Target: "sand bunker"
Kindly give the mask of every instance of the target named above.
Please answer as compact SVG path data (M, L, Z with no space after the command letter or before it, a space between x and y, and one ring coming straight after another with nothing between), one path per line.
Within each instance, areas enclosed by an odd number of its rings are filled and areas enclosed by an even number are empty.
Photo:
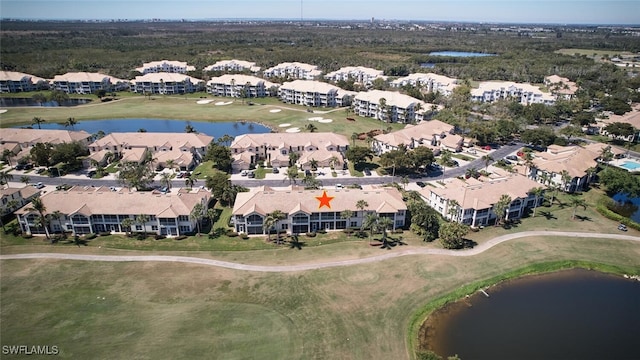
M270 113L276 113L281 112L281 109L274 109L270 110Z
M5 113L9 110L3 109L1 110L0 111L0 115L1 113Z
M320 117L312 117L307 119L310 121L318 121L324 118Z
M300 129L296 127L292 128L290 128L285 131L288 133L296 133L300 132Z
M330 123L334 121L331 119L321 119L319 120L318 121L318 122L323 123Z
M283 123L285 124L280 124L279 127L283 127L282 128L291 126L291 124L287 123Z
M195 103L200 104L208 104L214 101L212 100L199 100Z
M234 103L231 101L229 102L219 102L215 103L216 106L227 105Z

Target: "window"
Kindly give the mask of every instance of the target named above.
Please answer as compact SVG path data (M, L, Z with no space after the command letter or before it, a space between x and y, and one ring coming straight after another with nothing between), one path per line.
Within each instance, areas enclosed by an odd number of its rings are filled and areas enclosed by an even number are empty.
M151 228L152 231L156 231L158 230L158 226L156 225L152 225Z
M350 223L350 227L356 227L358 226L356 221L351 221Z
M142 226L140 225L136 225L136 230L138 231L142 231Z
M178 221L189 221L189 216L185 215L179 215L178 217Z
M286 230L288 230L288 224L281 224L281 229Z

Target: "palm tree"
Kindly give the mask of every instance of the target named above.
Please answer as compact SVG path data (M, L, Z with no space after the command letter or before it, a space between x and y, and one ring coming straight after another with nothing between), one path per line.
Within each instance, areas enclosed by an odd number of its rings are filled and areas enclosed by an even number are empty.
M56 210L49 214L50 221L51 220L59 221L64 215L58 210ZM49 225L51 225L51 221L49 223Z
M441 151L440 157L437 161L442 167L442 179L444 179L445 173L445 166L449 165L452 159L452 152L446 149Z
M5 170L7 171L0 172L0 185L4 184L8 184L8 181L13 180L13 175L9 173L9 170Z
M171 182L172 176L172 174L164 172L164 173L161 174L160 183L160 185L166 187L168 191L172 186L172 180Z
M417 115L422 108L422 104L419 102L417 102L414 106L414 119L416 123L417 121Z
M287 170L285 175L285 179L289 179L290 185L291 183L296 184L296 179L298 175L298 171L297 167L293 166L290 166Z
M196 181L197 183L197 179L195 177L191 176L185 178L185 185L188 189L192 189L193 186Z
M572 217L571 219L575 219L576 215L577 208L582 206L585 211L587 207L588 206L586 202L583 198L576 196L572 196L570 199L570 204L573 208Z
M587 175L587 184L591 183L594 177L594 176L597 172L597 168L595 167L589 167L585 172Z
M335 169L335 167L339 160L339 158L335 156L332 156L329 160L329 164L331 169Z
M572 178L568 171L566 170L562 170L560 174L561 178L562 186L562 190L566 192L568 191L567 187Z
M497 218L496 221L496 225L497 227L506 216L506 214L505 214L508 209L510 205L512 200L510 196L503 194L500 198L498 202L494 205L494 214L495 212Z
M550 190L551 196L550 205L553 205L553 203L557 195L559 189L557 185L555 184L550 184L548 188L549 192Z
M169 168L172 172L174 169L176 164L174 159L169 159L165 162L166 168Z
M22 175L24 176L21 176L20 181L26 185L28 185L30 181L30 177L26 175Z
M78 123L76 119L73 117L69 117L65 123L64 124L65 127L71 127L73 131L74 130L74 126Z
M131 228L134 224L135 223L133 219L129 218L125 218L121 223L121 227L125 230L125 235L128 236L130 235L131 229Z
M484 162L485 166L485 171L487 171L488 167L494 160L492 156L488 154L483 156L482 155L481 160Z
M540 181L543 185L547 185L551 180L551 178L547 172L543 172L539 175L539 179Z
M37 211L39 215L39 219L40 225L44 228L46 239L50 239L49 233L47 228L47 224L45 216L46 210L47 210L45 206L40 197L36 197L31 200L31 206L26 210L33 211Z
M234 139L235 138L227 134L225 134L219 138L217 139L218 143L228 146L229 146Z
M402 177L401 182L403 185L404 190L406 190L406 187L409 182L408 175L407 177L406 175Z
M367 214L362 224L362 229L364 230L368 229L370 231L369 234L369 240L371 241L372 236L374 232L378 229L378 215L375 213L370 213L372 214Z
M355 145L355 141L359 138L359 134L355 132L353 134L352 132L351 138L353 145L354 147Z
M364 209L368 208L369 205L367 201L361 199L356 202L356 209L357 207L360 211L364 211L365 210ZM364 217L364 212L362 216Z
M345 210L340 213L340 217L343 219L346 219L347 224L346 228L349 228L350 223L350 219L354 216L354 212L350 210Z
M150 219L150 217L148 215L144 214L140 214L135 217L135 223L139 224L142 226L143 232L143 237L146 238L146 224Z
M611 150L611 146L606 146L608 147L603 148L600 155L600 160L605 163L606 166L608 166L610 161L612 160L614 155L612 151Z
M44 122L46 122L46 120L39 117L34 117L32 120L32 124L37 124L38 128L41 129L41 124Z
M470 177L477 178L479 177L479 173L477 169L475 167L471 167L466 170L465 175L466 178L472 178Z
M537 216L536 215L536 209L538 205L538 201L541 196L544 196L545 189L541 187L536 187L529 190L529 193L535 196L534 206L533 213L533 217Z
M317 170L318 166L318 161L312 158L311 160L310 158L309 164L312 170L315 171Z
M456 222L458 221L459 209L460 205L458 201L456 200L449 200L448 203L448 215L450 215L451 221L455 221Z
M311 123L307 125L306 128L309 132L313 133L313 132L317 131L318 127Z
M378 104L378 110L379 114L378 119L385 121L385 115L387 108L387 103L385 98L380 98Z
M529 173L534 164L533 161L533 154L530 152L526 152L524 155L525 174L524 175L528 177L529 176L528 172Z
M270 240L270 230L275 226L276 226L279 221L286 218L286 214L279 210L275 210L266 216L263 222L263 229L267 231L268 237L269 242ZM277 235L276 243L280 243L280 237L279 232L276 228L276 237Z
M11 159L16 155L13 151L8 149L4 149L1 156L1 159L5 162L11 167L12 166Z
M387 230L392 227L394 223L392 219L388 217L379 217L377 221L377 226L378 230L382 230L383 234L382 240L383 242L383 246L385 247L388 245Z
M197 203L193 208L190 214L190 216L196 220L198 232L197 230L198 237L200 235L201 229L201 220L203 216L204 209L204 205L201 203Z
M11 199L6 203L2 209L2 212L0 212L0 222L2 226L3 231L7 231L5 229L5 224L3 220L2 222L2 217L6 214L7 214L13 211L16 207L20 205L20 203L15 199Z

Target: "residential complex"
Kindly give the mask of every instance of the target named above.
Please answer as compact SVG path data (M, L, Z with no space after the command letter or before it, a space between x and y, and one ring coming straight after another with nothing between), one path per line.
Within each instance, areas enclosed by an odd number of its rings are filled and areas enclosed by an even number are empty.
M140 76L136 76L134 80L132 80L132 91L138 93L162 94L165 95L191 93L199 90L203 83L203 80L197 79L181 73L176 73L162 72L160 73L150 73Z
M7 187L0 188L0 216L4 216L22 207L28 203L34 198L40 195L40 190L32 186L26 186L21 188Z
M404 146L408 149L412 149L422 146L430 148L437 154L443 149L447 149L453 151L460 151L463 145L464 140L462 136L454 134L455 127L438 120L421 121L418 125L408 125L403 129L385 134L376 135L371 145L374 152L378 155L392 150L397 150L400 146Z
M145 152L151 152L155 164L161 167L167 167L167 161L172 160L175 166L183 170L190 170L196 166L204 156L209 145L213 141L213 137L204 134L194 133L163 133L141 132L131 132L127 133L111 133L89 144L90 158L102 164L109 153L119 154L123 161L140 162L144 159Z
M29 156L31 148L38 143L48 143L53 145L63 143L78 142L86 146L89 144L92 135L84 131L53 130L43 129L6 128L5 128L0 133L0 144L2 150L7 149L13 152L15 159L20 159Z
M344 164L343 155L349 145L349 141L345 136L332 133L267 133L263 134L248 134L237 136L230 146L233 160L233 170L248 170L252 164L256 164L260 161L265 161L273 167L287 167L289 163L290 153L296 152L299 156L297 163L300 168L310 169L313 161L317 162L317 166L322 167L334 166L339 168Z
M208 191L200 189L188 190L182 189L176 193L161 194L156 192L124 191L113 191L105 187L74 187L66 191L57 190L42 195L41 199L49 219L49 227L46 231L39 223L39 213L26 206L16 211L17 218L22 231L31 234L42 234L46 232L71 232L75 235L108 232L114 233L135 232L144 232L162 235L176 236L195 232L197 219L190 215L197 203L202 205L206 210L211 195Z
M207 92L215 96L228 97L247 97L252 98L269 96L269 92L272 87L277 85L258 77L248 75L236 74L226 74L221 76L211 78L206 84Z
M445 76L432 73L414 73L407 76L399 78L389 83L393 87L399 88L408 85L419 87L428 92L437 92L447 96L451 95L457 84L457 80Z
M50 83L46 80L32 75L19 72L9 71L0 71L0 93L7 93L33 91L43 89L47 89Z
M312 232L319 230L334 230L350 228L360 228L367 214L375 214L381 217L387 217L393 220L393 229L405 226L406 212L407 208L399 191L393 188L344 189L336 190L305 190L294 188L290 188L286 190L277 190L267 187L253 188L250 192L238 193L232 213L231 221L238 233L255 234L264 234L271 230L282 231L293 234ZM263 225L265 218L276 210L283 212L287 217L277 222L272 229L265 229ZM352 212L352 217L343 218L343 212L348 210ZM362 200L366 203L366 207L360 210L357 204Z
M352 80L356 83L362 84L366 86L371 86L374 80L379 79L385 80L388 78L383 75L383 71L360 66L350 66L348 67L344 67L324 75L324 78L330 81L336 82L337 81L345 81Z
M375 118L387 122L396 122L409 123L425 119L439 107L426 103L407 95L392 91L372 90L371 91L359 92L355 97L353 101L354 112L359 116Z
M559 98L567 99L568 100L573 98L579 87L573 82L566 78L556 75L552 75L544 78L544 85L548 87L552 94L556 95Z
M522 175L502 173L499 178L478 180L473 178L462 180L455 178L445 180L442 186L425 188L419 191L423 199L433 208L445 218L475 227L485 226L494 223L497 217L493 207L499 202L502 196L506 195L511 198L511 202L506 211L504 219L509 220L519 219L525 213L526 209L534 207L536 203L540 204L544 198L543 196L537 197L529 191L540 186L540 184Z
M556 97L552 94L543 92L539 87L525 83L519 83L503 81L488 81L479 83L479 87L471 90L471 100L479 102L487 102L489 103L504 99L513 99L524 105L537 104L554 105Z
M208 72L213 72L217 71L222 72L239 72L248 71L252 73L256 73L260 71L261 68L254 62L245 61L241 60L232 59L230 60L220 60L215 63L204 68L203 71Z
M592 128L596 128L599 133L613 138L614 136L610 134L605 130L606 126L616 122L631 124L635 129L635 133L626 137L620 136L619 139L630 142L636 142L640 141L640 103L632 104L632 110L622 115L617 115L610 113L605 116L600 118L596 118L596 126L590 125Z
M52 87L56 90L62 91L66 93L91 94L98 90L113 91L119 91L127 89L130 83L126 80L118 79L110 76L98 73L80 72L71 72L61 75L56 75L51 81Z
M319 66L296 62L286 62L267 69L263 71L263 76L267 78L274 77L278 77L288 79L316 80L323 72L317 67Z
M185 74L190 71L195 71L195 67L189 65L185 62L177 61L162 60L160 61L155 61L144 63L142 67L135 68L135 70L143 74L156 73L176 73Z
M295 80L291 82L286 82L279 87L278 94L280 100L286 103L294 104L311 107L326 107L345 106L350 104L351 93L341 89L331 84L318 81L306 80Z

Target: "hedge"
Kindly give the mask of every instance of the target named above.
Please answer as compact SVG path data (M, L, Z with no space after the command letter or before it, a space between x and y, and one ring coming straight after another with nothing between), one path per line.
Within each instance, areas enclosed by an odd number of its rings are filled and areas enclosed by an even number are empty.
M610 219L621 223L636 230L640 230L640 225L634 221L621 215L616 213L608 208L607 204L612 202L610 198L602 197L598 202L596 206L597 211L602 215Z

